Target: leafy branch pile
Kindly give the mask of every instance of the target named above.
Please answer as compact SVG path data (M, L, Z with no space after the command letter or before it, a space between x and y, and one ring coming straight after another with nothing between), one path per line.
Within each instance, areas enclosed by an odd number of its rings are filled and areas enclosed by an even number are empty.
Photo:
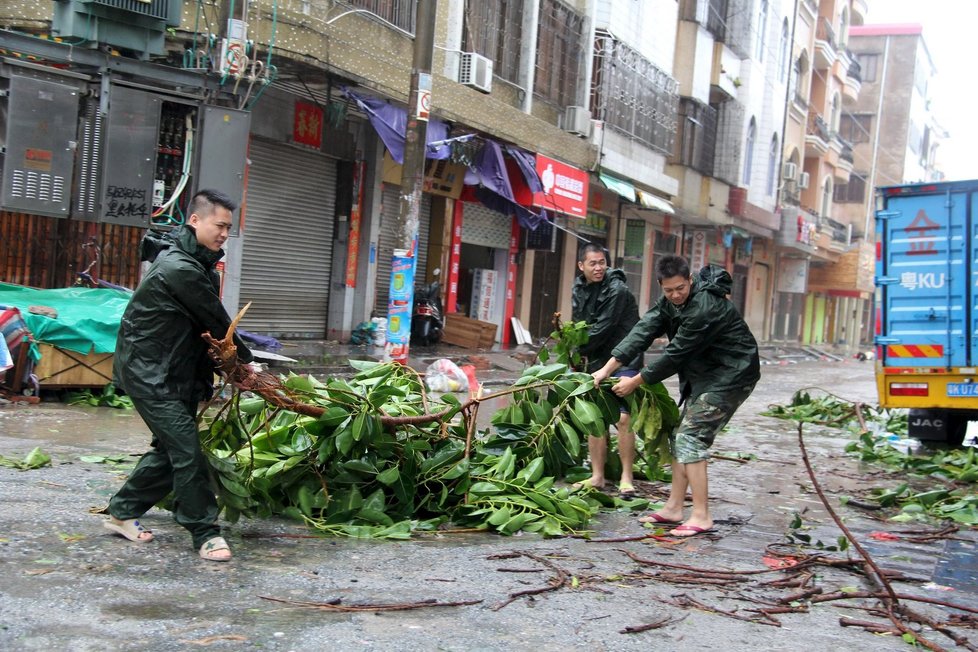
M232 325L223 341L203 335L236 391L214 416L202 418L201 444L219 480L219 495L226 517L283 515L300 520L325 533L361 537L406 538L415 530L429 530L448 525L510 533L522 530L553 536L582 531L600 506L598 494L575 494L554 484L570 468L581 463L587 435L601 433L620 416L617 403L605 389L595 388L591 375L570 371L566 362L528 367L513 388L462 403L449 393L432 402L417 371L399 364L350 361L358 373L349 381L335 377L324 383L310 377L291 376L283 380L236 363ZM476 421L481 403L512 394L512 403L492 417L493 430L476 433ZM555 318L555 350L568 362L576 344L561 341L562 329ZM669 415L656 417L649 411L648 422L668 424ZM587 337L582 325L572 325L578 337ZM243 400L241 391L254 391L257 397Z
M435 401L428 397L416 372L400 365L350 361L359 371L351 380L333 379L323 382L307 376L289 376L276 391L305 406L306 415L274 406L280 397L244 398L239 394L202 423L201 441L219 480L219 495L227 519L281 515L297 519L324 533L356 537L407 538L414 531L448 526L492 530L507 534L522 530L552 536L582 532L601 505L599 495L575 493L555 483L566 471L582 463L587 434L602 432L619 417L618 405L608 392L594 387L591 375L569 371L564 364L537 365L526 369L513 388L463 404L451 393ZM513 402L492 416L493 429L476 433L475 422L481 402L511 394ZM654 437L653 425L668 420L646 407L649 434ZM647 395L675 409L665 390Z
M916 480L915 484L928 483L922 490L916 490L908 483L902 483L894 488L873 488L870 495L883 508L900 508L900 512L889 519L898 522L918 520L926 516L951 520L971 526L978 525L978 494L973 486L978 482L978 464L975 448L937 450L927 453L915 453L905 447L893 445L889 436L905 437L907 433L907 414L905 410L891 411L846 401L830 395L814 397L807 391L798 391L788 406L772 405L763 415L847 429L856 435L856 439L845 446L846 452L857 456L861 461L881 465L891 470L911 474ZM863 429L857 414L862 416Z

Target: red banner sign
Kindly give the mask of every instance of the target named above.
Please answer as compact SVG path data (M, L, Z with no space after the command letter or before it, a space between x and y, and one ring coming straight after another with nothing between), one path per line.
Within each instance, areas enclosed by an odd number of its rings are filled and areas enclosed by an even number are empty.
M294 110L293 142L320 149L322 142L323 110L314 104L296 100Z
M587 216L588 184L588 176L587 172L537 153L536 158L536 168L545 190L534 194L533 201L534 206L566 214L570 216L583 218Z
M365 163L361 161L353 165L353 182L352 195L353 199L349 219L348 246L345 285L353 289L356 285L359 247L360 243L360 231L363 201L363 182L365 171Z

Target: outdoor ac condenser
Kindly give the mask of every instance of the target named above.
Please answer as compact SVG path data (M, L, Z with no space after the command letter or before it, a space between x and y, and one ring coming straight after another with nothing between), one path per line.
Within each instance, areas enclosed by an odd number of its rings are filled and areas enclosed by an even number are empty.
M591 116L590 112L586 107L580 106L568 106L565 110L563 125L563 129L568 132L584 137L590 136L591 128Z
M798 181L798 185L799 189L807 189L809 185L810 179L810 174L806 172L802 172L799 176Z
M493 68L493 61L477 53L471 52L462 52L459 73L459 83L470 87L484 93L490 93L492 88Z
M785 162L783 165L782 174L782 178L786 180L795 180L797 173L797 164L790 162Z

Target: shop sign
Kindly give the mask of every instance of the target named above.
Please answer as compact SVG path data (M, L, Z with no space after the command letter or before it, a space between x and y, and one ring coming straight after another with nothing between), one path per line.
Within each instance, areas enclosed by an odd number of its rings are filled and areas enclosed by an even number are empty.
M293 142L319 149L322 143L323 112L321 108L313 104L297 100L294 109Z
M576 217L583 218L587 215L588 187L588 176L587 172L539 154L536 154L536 168L544 188L542 192L534 193L532 205Z

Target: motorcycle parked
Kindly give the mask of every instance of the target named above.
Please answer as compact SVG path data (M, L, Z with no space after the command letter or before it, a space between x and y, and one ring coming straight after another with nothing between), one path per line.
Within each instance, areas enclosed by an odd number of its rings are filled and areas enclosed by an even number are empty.
M434 281L426 285L416 286L415 291L411 324L411 342L423 346L429 346L441 341L444 325L440 292L440 284L438 280L439 270L434 270Z

